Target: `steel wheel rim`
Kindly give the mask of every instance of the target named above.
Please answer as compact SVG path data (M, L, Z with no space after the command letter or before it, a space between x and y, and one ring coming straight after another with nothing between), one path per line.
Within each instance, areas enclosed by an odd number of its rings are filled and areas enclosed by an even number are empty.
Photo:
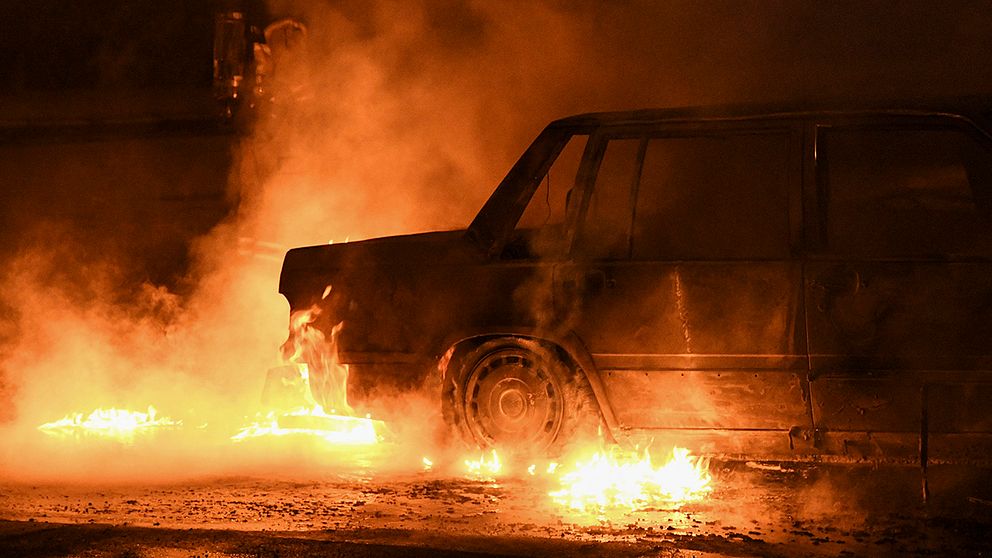
M503 349L486 355L473 367L467 379L465 405L467 421L472 434L485 446L512 446L524 443L543 448L551 444L560 429L564 413L563 394L559 380L548 362L531 352L517 349Z

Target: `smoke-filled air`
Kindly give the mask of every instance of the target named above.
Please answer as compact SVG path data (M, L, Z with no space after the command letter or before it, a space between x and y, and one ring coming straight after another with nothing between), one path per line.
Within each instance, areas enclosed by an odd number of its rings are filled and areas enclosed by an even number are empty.
M87 238L165 234L122 225L138 219L122 210L119 221L100 223L84 232L59 215L37 214L0 274L0 405L0 475L10 478L149 481L202 474L324 471L342 464L369 470L415 471L432 467L442 454L462 452L439 446L437 394L398 397L390 404L409 419L385 424L360 414L345 420L340 432L385 443L389 450L351 444L342 453L315 453L295 440L259 443L271 425L260 401L268 379L284 370L288 383L304 376L285 343L291 327L288 303L277 291L282 256L288 248L411 232L464 228L526 145L549 120L578 112L857 94L886 97L919 85L958 90L987 83L989 67L981 49L964 49L960 67L977 68L968 74L945 66L901 83L902 69L929 59L927 53L903 49L908 37L931 33L966 42L984 25L977 16L954 24L922 9L905 31L885 40L872 38L874 26L855 27L845 40L818 33L810 20L794 19L787 5L716 3L688 12L697 2L557 2L385 1L310 2L270 1L271 21L291 21L267 37L264 76L252 106L240 107L247 131L234 142L228 180L232 212L188 246L187 270L168 286L136 278L129 259L101 249ZM79 436L83 426L102 422L144 424L117 437ZM860 67L837 65L841 50L820 47L840 44L869 53ZM299 425L324 425L338 420L317 412L300 416ZM848 16L827 6L820 15L834 21ZM492 458L483 454L470 468L491 467ZM799 45L787 51L775 48L784 42ZM866 75L879 87L865 90Z

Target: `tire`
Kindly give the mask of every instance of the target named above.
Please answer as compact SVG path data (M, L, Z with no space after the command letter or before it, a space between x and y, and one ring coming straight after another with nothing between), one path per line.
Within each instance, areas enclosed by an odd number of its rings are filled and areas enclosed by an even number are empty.
M446 386L444 395L445 415L452 420L463 438L470 444L485 449L493 448L516 454L556 455L571 442L595 434L600 423L600 413L585 379L560 359L556 352L537 342L519 338L501 338L485 342L453 363L455 372Z

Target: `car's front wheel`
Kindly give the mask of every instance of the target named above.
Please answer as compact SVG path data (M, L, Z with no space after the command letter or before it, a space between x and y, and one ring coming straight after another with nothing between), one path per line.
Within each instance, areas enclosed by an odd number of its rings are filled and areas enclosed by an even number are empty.
M454 419L470 442L484 448L499 448L519 452L553 452L582 434L594 433L599 420L599 413L585 380L563 362L554 351L534 341L516 338L501 338L483 343L455 362L451 388L446 394L446 404L452 407Z

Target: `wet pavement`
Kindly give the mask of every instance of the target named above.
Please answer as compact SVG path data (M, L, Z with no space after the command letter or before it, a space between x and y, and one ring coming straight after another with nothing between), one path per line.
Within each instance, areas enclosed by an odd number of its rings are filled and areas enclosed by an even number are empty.
M873 556L992 555L992 487L986 487L989 470L970 467L931 466L928 474L931 496L927 505L921 499L921 475L918 468L892 466L711 462L715 490L703 501L637 511L605 510L574 511L554 502L547 493L555 488L554 478L524 475L474 479L437 471L379 474L359 470L285 475L210 476L153 484L125 483L2 482L0 493L0 554L34 556L232 556L361 555L389 556L429 549L434 556L474 555L693 556Z

